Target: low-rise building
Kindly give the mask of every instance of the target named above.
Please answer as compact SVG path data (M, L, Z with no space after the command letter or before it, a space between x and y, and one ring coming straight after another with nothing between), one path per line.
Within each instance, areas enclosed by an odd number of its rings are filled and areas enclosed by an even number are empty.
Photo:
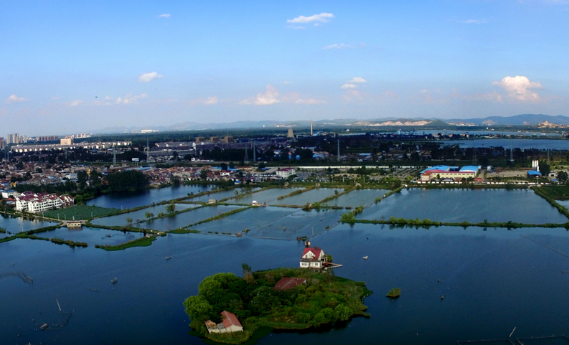
M243 327L240 323L235 314L224 310L221 314L222 318L222 322L218 324L210 320L206 321L205 324L209 333L225 333L238 332L243 331Z
M311 248L310 246L310 242L307 241L305 245L306 246L301 257L300 262L300 268L308 268L319 269L324 268L327 261L327 257L323 250L317 247Z
M284 168L277 171L276 170L276 175L282 178L287 178L291 176L296 174L295 170L296 169L288 167L290 168Z

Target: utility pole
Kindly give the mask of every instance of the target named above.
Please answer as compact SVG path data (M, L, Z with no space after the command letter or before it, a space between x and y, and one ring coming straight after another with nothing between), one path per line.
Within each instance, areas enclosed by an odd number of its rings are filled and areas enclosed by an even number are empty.
M116 167L116 155L115 146L113 143L113 167Z
M339 163L341 161L340 150L340 141L338 137L337 142L337 155L338 157L337 158Z
M252 143L253 149L253 160L255 164L257 160L256 159L256 151L255 140L254 138Z

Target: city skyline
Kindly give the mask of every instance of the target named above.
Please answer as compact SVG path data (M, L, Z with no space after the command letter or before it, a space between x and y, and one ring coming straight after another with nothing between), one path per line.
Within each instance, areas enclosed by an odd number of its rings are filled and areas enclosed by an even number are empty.
M565 80L569 70L564 60L569 46L563 30L569 21L569 2L560 0L495 1L424 1L405 1L396 3L363 1L352 3L315 1L308 3L295 1L279 4L259 2L237 3L222 1L204 4L176 1L166 4L150 4L127 1L119 3L31 2L0 1L0 39L4 53L0 58L0 113L5 133L26 133L31 136L85 132L113 126L165 126L183 122L217 122L351 118L464 118L537 113L566 116Z

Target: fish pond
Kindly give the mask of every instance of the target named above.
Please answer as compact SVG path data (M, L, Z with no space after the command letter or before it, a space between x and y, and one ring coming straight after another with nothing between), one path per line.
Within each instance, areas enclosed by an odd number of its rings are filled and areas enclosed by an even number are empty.
M38 237L51 238L59 238L65 240L71 240L75 242L84 242L91 246L97 245L112 245L110 246L121 244L143 236L141 233L137 233L125 232L88 227L84 227L80 229L67 229L66 227L62 227L55 230L39 233L37 235Z
M15 234L19 232L24 232L50 226L57 225L58 223L43 221L26 219L21 217L17 217L7 216L3 214L0 214L0 228L4 229L7 233L0 233L0 238L8 236L12 236L9 233Z
M242 232L244 237L249 237L294 240L298 237L311 237L322 233L337 225L343 211L341 210L319 210L305 211L298 209L275 207L254 207L218 220L193 226L192 229L198 230L204 233L227 233L234 234L238 232Z
M190 225L222 214L242 207L236 206L213 205L198 208L178 214L141 223L137 226L154 230L167 231L176 229Z
M130 218L135 224L139 220L141 221L146 220L146 213L151 213L155 216L158 216L159 213L167 213L166 208L169 205L158 205L149 207L136 211L113 216L98 218L91 221L91 223L96 225L113 226L125 226L130 223L126 220ZM179 204L175 204L175 210L178 211L199 207L199 205L185 204L181 204L177 203Z
M363 189L361 190L355 190L346 194L344 194L336 198L325 203L325 205L330 206L348 207L367 206L371 206L377 198L384 196L386 193L390 192L389 190L379 189Z
M378 203L366 209L355 218L370 220L386 220L392 217L410 219L429 219L433 221L450 222L482 222L486 219L490 222L505 222L509 221L532 224L557 223L565 223L569 220L545 200L530 190L522 189L509 190L501 189L426 189L414 188L412 189L404 189L399 193L395 193Z
M316 189L310 190L294 196L287 197L283 199L270 202L271 205L305 205L305 204L318 202L333 195L337 192L343 191L343 189L335 189L324 188L320 189Z

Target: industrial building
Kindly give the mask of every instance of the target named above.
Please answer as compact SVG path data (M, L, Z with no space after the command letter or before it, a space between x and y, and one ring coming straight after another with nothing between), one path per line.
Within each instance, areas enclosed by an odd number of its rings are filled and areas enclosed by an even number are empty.
M457 166L438 165L438 166L431 167L424 170L420 173L420 180L423 182L427 182L432 180L447 179L451 179L455 181L460 181L465 178L472 178L476 177L477 173L481 168L481 166L465 166L461 168Z

